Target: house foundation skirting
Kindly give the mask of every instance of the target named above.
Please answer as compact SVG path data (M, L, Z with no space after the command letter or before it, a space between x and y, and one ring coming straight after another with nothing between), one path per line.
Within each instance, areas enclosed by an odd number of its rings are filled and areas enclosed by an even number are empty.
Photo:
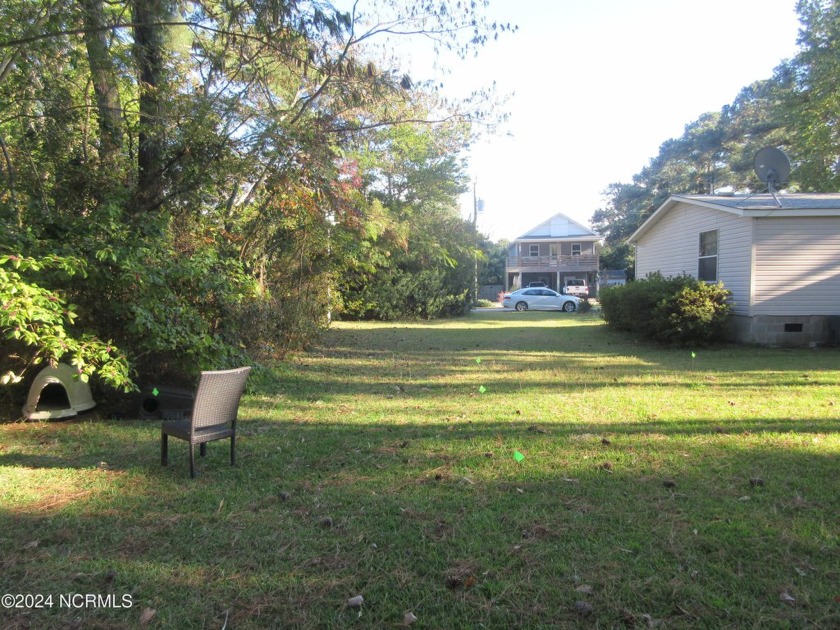
M732 340L744 343L752 343L764 345L798 347L806 346L840 345L840 315L780 316L759 315L754 317L735 315L731 317L730 336Z

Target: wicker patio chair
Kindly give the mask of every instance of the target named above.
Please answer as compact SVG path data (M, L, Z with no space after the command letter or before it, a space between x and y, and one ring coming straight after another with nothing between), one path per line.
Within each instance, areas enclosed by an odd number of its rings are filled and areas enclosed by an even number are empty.
M162 425L161 438L161 465L166 466L168 462L168 436L188 441L190 446L190 477L195 478L194 445L199 444L201 457L206 456L206 444L211 441L230 438L231 442L230 451L231 465L235 465L236 420L240 401L251 367L245 367L230 370L214 371L205 371L201 373L192 410L188 418L164 421Z

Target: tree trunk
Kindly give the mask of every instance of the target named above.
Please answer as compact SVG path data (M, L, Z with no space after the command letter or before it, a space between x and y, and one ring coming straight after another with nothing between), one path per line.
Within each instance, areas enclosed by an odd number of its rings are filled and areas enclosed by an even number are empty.
M81 0L84 14L85 32L84 36L93 85L96 98L100 135L100 157L105 168L112 167L118 159L123 143L122 111L117 76L110 54L108 42L108 33L104 28L105 23L102 0Z
M132 17L134 25L134 54L138 72L139 90L138 175L134 209L138 212L147 212L155 209L160 205L163 195L162 168L165 140L161 90L164 85L164 31L161 22L166 12L162 0L132 0Z

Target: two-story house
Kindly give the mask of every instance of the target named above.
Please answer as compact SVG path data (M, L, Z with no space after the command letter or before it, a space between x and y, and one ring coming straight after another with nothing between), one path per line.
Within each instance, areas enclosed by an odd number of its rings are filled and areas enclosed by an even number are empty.
M533 282L542 282L549 288L559 291L572 281L584 281L589 287L589 295L596 295L599 264L599 248L602 237L563 214L559 213L512 241L509 248L506 265L505 284L506 291L524 287Z

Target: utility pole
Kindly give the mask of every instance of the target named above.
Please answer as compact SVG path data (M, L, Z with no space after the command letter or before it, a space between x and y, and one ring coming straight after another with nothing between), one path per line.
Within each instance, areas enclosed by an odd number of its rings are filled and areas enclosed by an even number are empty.
M477 213L483 211L483 200L478 199L477 194L477 184L474 180L473 191L473 226L475 243L474 262L473 305L477 304L479 298L478 273L478 257L479 241L477 227Z

